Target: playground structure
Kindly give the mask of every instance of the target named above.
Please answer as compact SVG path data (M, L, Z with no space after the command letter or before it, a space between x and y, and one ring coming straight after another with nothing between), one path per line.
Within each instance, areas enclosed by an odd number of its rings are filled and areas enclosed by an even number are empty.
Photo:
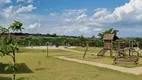
M132 48L125 48L123 49L119 49L116 54L114 60L114 64L123 63L133 63L138 64L139 57L138 56L130 55L131 49ZM129 55L124 52L129 51Z
M138 47L134 47L134 49L138 54L140 57L142 54L142 50Z
M114 50L114 46L113 45L114 41L118 40L119 39L116 35L112 34L105 34L103 38L104 46L102 50L96 55L99 56L104 56L104 55L109 49L110 53L111 58L112 56L112 51Z
M126 46L127 41L126 43L124 40L118 38L116 35L112 34L104 34L103 40L104 44L104 46L102 50L96 55L99 56L104 56L107 51L109 50L110 51L110 55L112 58L112 52L113 50L117 52L121 51L121 50L125 51L128 50L129 56L133 56L133 53L136 52L137 52L137 56L141 56L139 55L142 54L142 49L141 51L139 47L137 43L137 47L134 47L134 45L133 41L129 41L129 42Z
M137 44L137 47L134 47L134 42L132 41L127 42L123 40L118 38L115 34L104 34L103 40L104 44L103 49L96 55L99 56L103 57L107 51L110 51L110 57L114 56L112 54L113 51L115 51L115 53L114 64L123 63L133 63L138 64L138 62L140 54L142 54L142 50L140 50L140 49ZM87 42L87 47L83 56L84 59L87 52L89 46ZM136 54L138 55L134 55L134 52L138 53ZM125 43L129 42L128 43L128 44ZM128 55L127 53L128 51Z
M104 41L104 48L96 55L99 56L104 56L105 52L108 50L110 50L110 55L112 58L112 50L115 50L116 52L114 60L114 64L123 63L133 63L138 64L139 56L141 54L140 50L137 50L140 48L134 48L133 45L133 41L129 41L129 44L127 48L126 43L126 42L120 39L116 36L113 34L105 34L103 39ZM134 55L134 51L138 52L137 53L137 55ZM128 54L125 53L128 51Z
M114 64L121 63L133 63L138 64L139 57L141 56L142 52L142 51L139 47L139 45L137 42L137 46L134 47L134 42L129 40L129 44L127 48L126 46L126 42L121 42L120 39L118 43L119 45L118 44L119 49L117 51L116 55L114 59ZM136 54L138 55L134 55L134 52L138 53ZM128 54L125 53L128 51Z

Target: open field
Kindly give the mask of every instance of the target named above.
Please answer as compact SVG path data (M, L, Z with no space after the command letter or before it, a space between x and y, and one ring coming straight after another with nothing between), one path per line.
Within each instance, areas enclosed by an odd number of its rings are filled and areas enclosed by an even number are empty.
M106 52L105 57L98 57L96 56L97 54L102 48L94 47L89 47L89 48L86 55L84 59L82 58L85 50L87 48L85 47L77 47L67 48L67 49L66 51L63 47L55 48L57 50L55 50L51 47L49 47L49 52L50 50L49 55L52 56L65 56L70 58L74 58L84 60L95 62L97 62L106 64L115 65L113 63L114 57L110 57L109 51ZM142 66L142 58L139 59L139 64L138 65L132 64L124 64L126 63L122 64L118 64L115 66L120 66L130 68L135 67ZM46 47L38 47L38 49L42 49L40 50L45 49L46 49ZM78 52L67 51L69 50L73 50L78 51ZM115 56L115 53L117 52L113 51L113 56ZM61 54L57 52L59 52L63 53ZM30 49L34 49L34 48L30 48ZM36 49L36 46L35 48ZM51 54L52 53L54 54Z
M66 51L56 49L49 50L50 56L50 57L46 57L46 50L42 49L25 49L23 47L19 53L16 58L18 63L25 63L25 64L27 67L23 70L19 70L17 77L18 78L22 78L18 80L95 80L93 79L98 80L140 80L142 79L141 75L135 75L123 73L118 71L114 71L109 69L96 67L88 65L72 62L58 59L51 57L53 56L63 56L80 55L80 53L74 53ZM2 71L0 71L0 80L9 80L11 79L6 79L6 77L11 77L12 75L13 74L6 73L2 73ZM7 63L12 59L9 57L2 57L0 60L1 63ZM40 66L39 67L38 62L40 62ZM39 70L35 70L38 68L39 68ZM1 67L0 70L2 70Z

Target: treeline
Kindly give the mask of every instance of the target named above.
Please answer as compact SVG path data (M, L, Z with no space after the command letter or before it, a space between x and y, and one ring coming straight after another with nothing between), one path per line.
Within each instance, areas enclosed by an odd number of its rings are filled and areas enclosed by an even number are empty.
M73 36L61 35L57 35L56 33L50 34L47 33L47 34L34 33L11 33L9 34L18 35L24 35L22 36L26 35L30 35L38 37L63 37L72 38L76 38L80 36Z
M29 38L21 39L17 40L19 45L24 46L43 46L47 45L47 43L50 45L54 45L63 46L67 45L67 44L71 46L84 46L82 47L86 46L86 41L88 41L90 46L94 46L99 47L103 46L103 42L96 38L93 39L89 38L80 38L82 37L74 38L60 37L31 37Z
M96 47L103 47L103 41L101 37L99 38L95 38L95 36L89 37L84 37L83 35L79 36L68 36L64 35L48 34L37 34L21 33L13 33L11 34L20 35L32 35L32 37L28 37L23 39L19 39L17 40L19 45L24 46L43 46L47 45L47 41L49 45L65 46L65 45L69 44L71 46L84 46L82 47L86 46L86 42L89 42L89 46ZM132 46L132 42L133 42L133 46L136 47L138 46L142 48L142 38L138 37L127 37L125 38L120 38L125 42L123 43L127 46L126 47Z
M35 37L24 38L26 39L21 39L17 40L19 45L24 46L43 46L47 45L47 43L50 45L64 46L68 44L71 46L82 46L82 47L86 46L86 42L88 42L89 46L96 47L103 47L103 40L102 40L99 38L86 38L82 36L76 38L72 37L73 38L69 37L71 38L65 37L49 37L39 36L41 37L37 36L33 36ZM134 47L140 46L138 47L141 47L142 45L142 38L120 38L125 42L123 43L127 46L125 47L132 46L132 42Z

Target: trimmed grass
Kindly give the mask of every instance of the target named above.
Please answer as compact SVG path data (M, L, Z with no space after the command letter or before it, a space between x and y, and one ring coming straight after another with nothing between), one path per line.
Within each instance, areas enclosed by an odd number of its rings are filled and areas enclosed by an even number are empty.
M25 63L32 72L33 70L33 73L25 73L17 74L17 78L22 78L18 80L140 80L142 79L142 75L135 75L124 73L118 71L114 71L109 69L96 67L84 64L77 63L63 60L58 59L51 57L51 56L64 55L76 55L77 53L68 52L60 50L50 50L49 52L50 54L50 57L46 57L46 52L40 49L41 50L26 49L22 49L20 53L15 56L17 56L16 58L18 63ZM5 73L1 74L0 75L0 80L6 79L4 80L11 80L6 77L10 77L13 75L9 74L3 74ZM12 60L11 59L10 57L2 57L0 60L0 62L7 63ZM38 63L40 60L40 67L37 66L39 66ZM40 68L39 70L35 70L38 68Z
M96 54L103 48L91 47L89 47L88 51L84 59L82 58L85 50L87 48L78 47L76 48L71 48L71 50L81 51L83 53L78 53L74 52L66 51L58 49L49 49L49 56L64 56L72 58L81 59L82 60L83 59L84 60L96 62L103 63L107 64L114 65L113 62L114 58L111 58L108 50L107 53L106 51L105 57L97 57ZM129 64L125 63L118 64L115 66L120 66L130 68L135 67L142 66L142 58L139 59L139 63L140 64L136 65L132 63ZM27 53L25 52L34 53L45 53L45 57L46 55L46 50L42 49L34 49L36 50L30 49L21 49L21 52ZM90 53L92 53L96 55L91 55ZM113 56L115 53L114 51L114 53Z
M108 69L91 66L89 65L72 62L58 59L51 57L46 57L46 52L42 50L34 50L28 49L24 49L18 54L17 55L17 62L20 63L25 63L28 67L29 69L33 71L33 73L25 73L19 74L18 73L17 78L21 78L21 80L95 80L93 79L98 80L140 80L142 79L141 75L135 75L123 73L116 71L115 71ZM54 56L61 55L72 55L73 53L57 50L50 50L50 55ZM9 74L0 74L0 80L4 79L9 80L11 80L6 77L10 77L13 75ZM12 60L11 59L10 57L4 57L0 59L0 62L7 63ZM37 70L36 69L38 68L38 64L39 60L41 64L39 68L41 69Z
M113 65L114 65L113 62L114 58L115 57L110 57L110 55L109 51L106 52L105 57L99 57L95 56L99 53L99 50L100 52L102 48L93 47L89 47L89 48L86 55L84 59L82 57L86 48L84 47L85 48L81 47L76 47L78 48L72 48L71 50L81 51L82 53L83 54L79 53L76 55L67 56L70 57L80 59L86 60L89 61L97 62L102 63ZM121 66L129 68L135 67L142 66L142 58L139 58L139 63L140 64L136 65L132 63L127 64L129 63L123 63L117 64L117 66ZM115 53L117 52L113 51L113 56L115 56ZM91 54L89 53L93 53L93 55ZM135 52L134 54L136 54Z

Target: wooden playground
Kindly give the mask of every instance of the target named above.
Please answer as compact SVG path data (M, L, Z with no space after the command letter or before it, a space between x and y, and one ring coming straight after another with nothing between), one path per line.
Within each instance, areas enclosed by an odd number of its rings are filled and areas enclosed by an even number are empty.
M104 44L104 45L101 51L100 50L98 54L97 52L97 57L101 57L105 56L105 55L109 50L110 56L110 57L114 58L113 63L113 64L126 63L133 63L137 65L140 57L142 53L142 51L139 47L138 42L137 45L134 46L134 42L132 41L126 42L115 35L113 34L104 34L103 40ZM87 43L87 47L84 53L83 58L85 58L85 56L87 53L89 46ZM114 57L113 55L114 53ZM129 44L126 44L127 43Z

